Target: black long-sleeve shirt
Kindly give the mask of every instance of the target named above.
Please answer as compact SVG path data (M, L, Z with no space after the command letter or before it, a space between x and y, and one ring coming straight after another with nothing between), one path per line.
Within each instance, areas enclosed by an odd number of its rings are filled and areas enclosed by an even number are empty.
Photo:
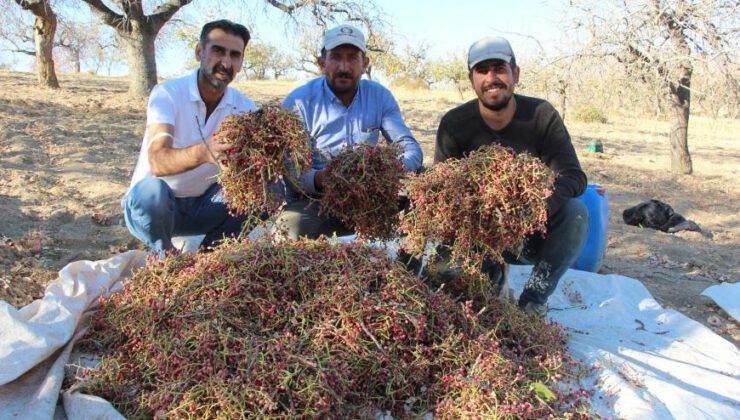
M586 188L587 178L580 165L568 132L560 116L550 103L544 100L515 94L517 108L511 121L503 130L494 130L487 125L480 114L477 98L449 111L441 120L437 133L434 162L441 162L450 158L461 158L482 146L494 143L511 148L517 153L525 151L537 157L551 169L556 175L553 194L548 200L548 211L552 216L567 199L581 195Z

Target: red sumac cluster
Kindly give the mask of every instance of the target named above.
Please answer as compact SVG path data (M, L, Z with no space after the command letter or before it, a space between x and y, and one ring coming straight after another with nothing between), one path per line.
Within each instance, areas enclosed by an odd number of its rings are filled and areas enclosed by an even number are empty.
M311 154L309 136L301 119L293 112L274 106L267 106L255 111L227 117L223 121L217 134L225 142L234 146L222 155L221 162L223 169L218 178L229 208L236 214L249 215L264 212L274 214L282 202L282 197L273 197L269 187L270 183L279 182L281 176L290 177L291 173L286 168L286 164L299 172L310 168Z
M472 272L487 257L501 262L503 251L517 252L525 236L536 231L545 231L547 216L546 200L552 192L554 175L540 160L526 153L516 154L510 149L491 144L473 152L466 158L449 160L436 164L423 174L409 176L405 186L412 203L411 211L403 215L401 230L408 234L406 246L415 254L423 253L428 243L437 242L449 247L453 260L461 261L464 268Z
M264 240L253 242L228 242L209 253L176 256L152 262L129 281L124 291L104 302L85 344L102 352L102 365L88 372L78 390L108 398L127 418L373 418L376 410L390 410L395 418L418 418L431 411L443 418L458 418L458 413L497 412L504 416L538 418L587 413L586 396L559 384L575 374L560 330L507 304L487 302L485 311L469 302L460 304L440 292L435 292L381 251L356 242L349 244L302 240L277 243ZM535 383L557 392L557 399L544 401L531 391Z
M321 200L322 213L336 217L355 230L360 237L376 239L390 239L394 237L399 223L399 195L404 168L399 159L400 150L396 145L380 145L358 144L342 151L330 161L326 168L325 186Z

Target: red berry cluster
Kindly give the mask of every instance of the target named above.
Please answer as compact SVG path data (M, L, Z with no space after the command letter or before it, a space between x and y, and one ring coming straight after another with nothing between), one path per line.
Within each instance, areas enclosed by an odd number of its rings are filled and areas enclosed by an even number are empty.
M282 202L282 197L273 197L268 187L269 183L278 182L283 177L287 179L294 176L286 167L297 168L298 172L310 168L311 154L309 136L300 118L292 112L276 106L265 106L259 110L225 118L217 134L227 143L234 146L223 154L221 162L224 169L218 177L229 207L235 214L250 215L264 212L275 214Z
M510 149L495 145L490 145L477 150L464 159L450 160L435 165L427 172L409 177L406 188L412 203L411 211L404 214L400 229L408 235L406 247L413 253L422 254L429 242L438 242L450 248L452 259L462 262L462 267L473 273L485 258L502 261L502 254L506 251L517 252L525 236L536 231L545 231L547 218L546 198L552 193L554 175L540 160L526 153L516 154Z
M564 386L579 370L569 357L559 328L527 315L510 305L488 300L482 308L470 301L460 304L441 292L432 290L381 251L358 242L347 244L304 240L275 243L265 240L254 242L228 242L209 253L173 256L151 263L128 282L124 291L104 302L85 344L102 353L102 365L84 374L79 390L106 398L128 418L372 418L376 409L392 411L394 418L417 418L430 411L443 418L480 417L510 417L536 418L588 415L587 393Z
M393 238L396 234L399 222L399 195L404 168L399 159L400 149L395 145L376 144L378 145L358 144L353 147L345 149L330 161L326 168L325 186L321 200L322 213L337 217L355 230L358 235L365 238L385 240Z

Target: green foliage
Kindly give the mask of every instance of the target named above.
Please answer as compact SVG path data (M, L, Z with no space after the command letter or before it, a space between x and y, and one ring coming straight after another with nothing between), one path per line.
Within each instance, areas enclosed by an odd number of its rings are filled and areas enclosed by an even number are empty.
M540 381L533 383L532 387L539 398L540 398L546 401L551 401L557 398L555 394L544 384Z
M427 56L429 46L425 44L415 45L406 44L400 51L387 51L375 60L375 67L380 70L392 80L397 80L401 79L422 81L427 87L434 81L431 75L431 63Z
M451 84L460 95L462 100L464 96L462 92L470 86L468 76L468 72L466 63L465 52L459 54L451 55L444 59L430 64L430 68L431 76L435 83L446 84Z
M257 41L249 43L244 55L243 68L248 74L248 76L258 80L263 80L267 78L267 71L273 70L276 80L294 65L288 55L282 52L276 47L270 44Z
M586 106L581 108L580 108L574 112L573 117L576 121L590 123L599 123L603 124L607 123L607 119L602 110L598 108L591 106Z

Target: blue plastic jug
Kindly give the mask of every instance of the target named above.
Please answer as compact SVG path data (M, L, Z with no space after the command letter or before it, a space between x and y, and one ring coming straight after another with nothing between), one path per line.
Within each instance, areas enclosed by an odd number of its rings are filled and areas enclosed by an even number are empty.
M587 239L581 252L571 267L579 270L597 272L601 267L606 248L609 215L608 206L608 198L604 187L597 184L588 184L586 190L578 199L583 202L587 209L589 214L589 227Z

